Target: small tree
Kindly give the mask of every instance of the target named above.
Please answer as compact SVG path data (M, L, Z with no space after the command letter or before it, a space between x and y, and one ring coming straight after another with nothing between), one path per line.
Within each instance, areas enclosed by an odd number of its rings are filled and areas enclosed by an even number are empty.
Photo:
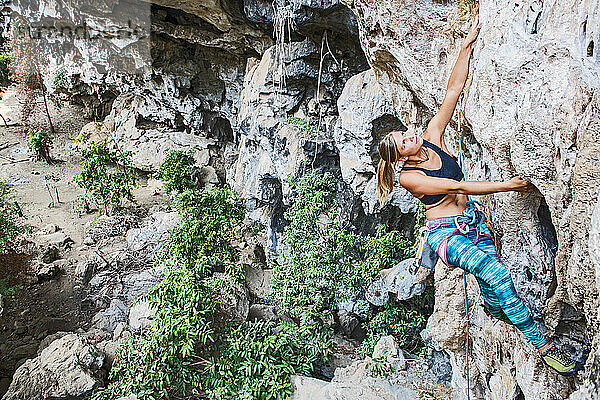
M7 86L10 84L9 73L9 65L11 61L11 55L10 51L6 51L4 47L0 53L0 86Z
M25 123L37 108L37 96L42 95L45 111L51 131L54 135L55 131L49 111L47 101L47 91L43 79L43 75L45 71L45 62L41 56L43 53L36 42L31 38L24 22L15 20L11 36L12 37L8 42L11 54L9 66L11 77L17 84L18 91L24 99L22 102L21 117Z
M104 146L95 142L90 142L83 150L81 163L82 171L73 177L73 181L86 190L86 194L98 204L102 205L104 213L111 214L120 208L124 199L133 201L132 191L137 184L135 173L131 159L131 152L111 151Z
M28 146L31 150L35 152L38 160L44 159L48 163L52 162L50 155L50 148L52 144L53 140L51 136L47 133L41 130L37 130L29 129L28 134Z
M157 173L158 177L162 182L166 192L169 193L175 190L178 192L182 192L187 189L191 189L195 187L192 177L195 161L192 155L191 151L169 150L169 151L164 160L161 164Z

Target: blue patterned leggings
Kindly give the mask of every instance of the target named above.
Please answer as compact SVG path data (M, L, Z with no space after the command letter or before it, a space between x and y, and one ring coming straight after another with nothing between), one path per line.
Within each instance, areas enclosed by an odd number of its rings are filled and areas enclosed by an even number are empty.
M518 295L516 291L509 271L499 260L489 228L481 219L484 215L479 215L479 218L472 223L463 223L463 231L469 230L466 234L456 230L456 224L441 224L436 219L428 221L430 232L427 240L429 245L450 266L457 266L475 276L478 282L485 306L489 313L499 317L503 312L514 325L531 341L536 348L540 348L548 342L547 338L541 333L524 303ZM448 221L447 217L444 221Z

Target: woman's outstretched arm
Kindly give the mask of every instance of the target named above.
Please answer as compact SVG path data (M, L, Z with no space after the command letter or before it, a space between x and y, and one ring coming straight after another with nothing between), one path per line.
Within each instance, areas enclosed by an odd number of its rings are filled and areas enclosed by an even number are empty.
M400 174L400 184L417 197L424 195L451 194L463 194L480 195L508 191L527 191L531 190L533 186L530 182L524 180L519 177L515 177L507 181L499 182L473 181L457 181L446 178L431 177L415 173Z
M473 44L477 37L481 26L477 15L468 35L464 40L456 62L449 78L445 97L439 110L429 123L426 133L426 138L441 147L441 138L446 127L452 117L459 97L464 87L468 75L470 58Z

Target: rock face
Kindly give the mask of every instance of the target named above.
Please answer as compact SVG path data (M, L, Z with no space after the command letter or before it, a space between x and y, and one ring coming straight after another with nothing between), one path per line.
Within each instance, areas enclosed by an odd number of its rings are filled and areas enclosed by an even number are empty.
M479 2L480 18L483 24L471 59L472 81L465 96L465 146L467 179L499 181L518 175L531 181L538 190L529 194L499 193L482 199L491 207L494 227L498 236L501 259L511 271L516 287L540 325L580 358L585 359L585 348L598 348L598 284L589 254L591 217L600 185L600 90L600 59L596 45L600 15L597 3L589 1L543 2L532 0L516 3L499 0ZM357 15L362 46L383 90L395 109L400 110L398 118L409 129L422 132L441 104L448 78L469 25L464 2L451 2L354 0L345 2ZM535 351L514 328L498 327L476 310L473 323L472 391L484 398L558 399L566 397L570 389L570 383L542 366ZM463 324L459 274L436 273L436 311L429 321L428 329L441 346L453 352L454 374L453 383L460 398L466 385ZM454 122L446 130L446 142L451 149L458 145ZM471 298L476 298L475 282L470 282L473 291ZM590 357L587 368L595 368Z
M372 69L370 69L352 77L347 81L341 94L337 101L339 114L339 118L335 126L334 135L336 146L339 150L340 165L343 179L349 184L355 194L361 197L363 201L363 207L367 213L372 214L380 209L376 196L376 169L380 159L377 146L383 135L392 130L406 130L394 108L391 101L387 98ZM418 202L410 193L397 184L383 206L396 205L402 213L416 212ZM409 104L411 95L407 89L404 94L403 104Z
M117 5L101 3L81 9L61 0L12 1L13 17L40 23L66 21L102 29L118 14L130 17L136 32L131 35L94 41L62 38L43 44L51 70L64 69L70 87L63 88L86 106L89 115L102 122L82 132L133 151L137 168L155 171L168 148L192 149L198 166L206 168L209 181L226 182L244 195L249 217L267 227L267 250L281 251L278 239L286 222L282 216L293 195L290 181L312 167L331 171L344 181L338 200L348 219L361 231L370 231L377 222L392 222L392 227L409 227L417 202L399 187L381 207L374 198L378 140L391 129L422 131L442 103L448 78L468 27L465 1L404 0L302 0L269 2L264 0L152 1L117 14ZM600 64L599 45L600 9L596 1L482 0L479 5L483 26L473 51L472 76L464 99L466 123L464 145L467 179L500 181L519 175L533 182L538 190L531 193L500 193L481 198L491 209L501 259L511 271L517 289L541 327L583 360L592 348L585 376L591 376L574 396L598 392L598 371L600 274L597 267L598 221L591 218L600 188ZM479 297L475 281L468 281L472 316L471 393L481 398L563 399L576 389L575 381L560 378L541 364L536 353L515 328L488 319L473 301ZM161 279L161 272L147 269L148 260L140 258L167 229L170 218L163 214L150 230L128 227L127 247L110 260L112 264L131 267L123 276L104 265L81 264L78 279L97 293L87 299L109 310L114 297L129 306L136 296ZM436 306L427 328L433 346L450 351L456 397L465 397L465 314L461 272L438 265L436 272ZM121 313L107 324L113 330L130 319L140 331L151 318L150 309L136 314ZM458 148L455 120L446 128L446 143L451 150ZM47 243L65 246L69 241L62 232L47 234ZM254 293L266 292L268 273L260 271ZM282 41L275 27L284 25L294 34ZM243 294L241 298L243 320L249 311ZM106 239L90 237L89 244ZM359 313L353 304L346 311ZM52 83L53 73L44 78Z
M2 400L19 400L24 399L39 400L51 398L56 399L66 399L81 398L102 384L103 374L101 369L104 361L104 356L84 338L76 334L68 334L56 340L43 350L38 357L28 360L21 366L17 370L8 391L4 396Z

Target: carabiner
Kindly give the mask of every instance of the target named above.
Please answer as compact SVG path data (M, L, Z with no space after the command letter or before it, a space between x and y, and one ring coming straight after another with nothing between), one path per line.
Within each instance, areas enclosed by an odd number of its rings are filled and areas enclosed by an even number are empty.
M469 225L466 223L465 224L461 226L458 222L458 217L460 216L455 216L454 221L457 228L461 233L461 234L465 235L468 234L468 233L470 229Z

